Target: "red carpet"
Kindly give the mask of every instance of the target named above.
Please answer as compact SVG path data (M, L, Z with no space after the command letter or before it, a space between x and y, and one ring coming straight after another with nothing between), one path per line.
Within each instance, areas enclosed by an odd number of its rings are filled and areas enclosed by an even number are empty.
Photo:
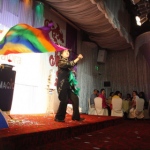
M84 122L72 121L71 116L67 114L66 118L65 123L61 123L55 122L53 116L39 115L13 115L13 122L11 119L9 122L9 128L0 130L0 150L83 150L81 149L88 150L120 150L150 150L150 141L149 143L150 135L150 120L124 120L121 118L116 117L92 116L82 114L81 116L85 118Z
M9 128L0 130L0 150L83 150L128 150L150 150L150 141L149 143L150 135L150 120L124 120L121 118L115 117L93 116L85 115L80 115L86 119L82 122L74 121L71 120L71 116L67 114L66 118L65 123L61 123L55 122L53 116L39 115L13 115L13 121L9 121Z
M74 137L67 140L64 140L49 144L35 148L37 150L83 150L81 149L88 150L137 150L150 150L150 120L130 120L126 121L125 119L124 123L114 126L106 128L79 136Z
M74 121L71 120L71 116L67 114L66 118L65 123L55 122L53 116L39 115L13 115L13 122L11 119L9 122L9 128L0 130L0 150L10 150L35 149L35 147L40 147L43 145L48 145L46 144L52 143L66 139L72 139L77 136L91 132L95 131L118 124L122 123L123 119L118 117L113 117L95 116L91 116L82 114L81 117L83 117L86 119L82 122ZM48 149L52 149L49 146L49 145L48 146ZM41 148L44 149L46 148Z
M37 132L42 131L55 130L65 128L80 126L96 123L102 123L104 124L105 122L120 121L120 117L118 121L118 117L111 117L97 116L81 115L81 117L85 118L85 120L81 122L76 121L72 121L70 115L66 115L65 123L63 122L55 122L54 119L53 115L49 116L45 115L41 114L43 115L12 115L13 119L11 122L11 120L7 121L9 122L9 128L0 130L0 138L4 137L8 137L8 136L24 134ZM106 126L105 124L104 126Z

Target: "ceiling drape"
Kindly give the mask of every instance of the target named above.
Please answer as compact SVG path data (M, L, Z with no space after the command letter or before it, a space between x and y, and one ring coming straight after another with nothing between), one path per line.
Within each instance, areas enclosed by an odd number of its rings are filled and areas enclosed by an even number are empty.
M121 2L117 5L117 9L115 9L116 6L113 1L109 2L110 1L102 1L86 0L46 0L52 8L56 9L56 10L71 21L76 25L83 30L88 34L90 39L98 44L100 47L105 48L112 50L122 50L127 49L133 47L131 38L130 37L128 31L129 33L129 16L123 14L127 13L123 6L123 0L117 0L118 2L120 1ZM114 15L111 14L113 13Z

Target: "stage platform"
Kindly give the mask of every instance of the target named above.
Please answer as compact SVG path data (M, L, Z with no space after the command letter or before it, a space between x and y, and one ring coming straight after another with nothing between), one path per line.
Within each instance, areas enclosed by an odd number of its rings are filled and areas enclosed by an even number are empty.
M71 120L71 116L67 114L66 117L65 122L55 122L54 119L54 115L40 114L36 114L38 115L12 115L10 116L14 119L8 119L9 128L4 129L0 129L0 150L13 150L34 149L34 147L39 145L40 146L49 143L58 141L63 140L81 135L87 133L88 133L108 127L117 125L123 122L123 118L118 117L104 116L100 116L81 114L82 115L80 116L85 118L85 120L81 122L77 121L73 121Z

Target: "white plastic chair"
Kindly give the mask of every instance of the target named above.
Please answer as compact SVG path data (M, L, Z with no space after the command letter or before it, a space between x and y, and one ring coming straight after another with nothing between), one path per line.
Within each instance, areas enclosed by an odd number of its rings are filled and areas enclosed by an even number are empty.
M122 99L118 97L114 98L112 98L112 105L111 116L115 116L122 117L123 116L122 103Z
M136 108L134 114L135 112L135 117L139 119L144 118L144 99L140 98L138 100L137 98L136 104Z
M131 108L129 112L129 118L136 118L140 119L144 118L144 99L140 98L139 97L136 101L136 107L135 108Z
M97 113L97 115L108 116L108 110L103 108L102 107L102 98L98 97L97 96L94 100L95 104L95 108Z

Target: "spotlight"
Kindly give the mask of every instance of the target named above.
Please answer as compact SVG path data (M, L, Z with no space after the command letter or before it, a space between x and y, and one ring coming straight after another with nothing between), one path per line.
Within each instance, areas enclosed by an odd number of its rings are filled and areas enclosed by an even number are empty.
M137 16L135 17L137 25L140 26L145 22L148 20L147 15L144 16L146 17Z
M136 22L140 22L140 17L138 16L135 17L136 21Z
M137 2L137 4L135 5L137 13L136 12L136 17L135 18L138 26L140 26L144 23L149 19L148 16L148 15L150 12L150 5L149 1L145 0L140 0L142 1Z

